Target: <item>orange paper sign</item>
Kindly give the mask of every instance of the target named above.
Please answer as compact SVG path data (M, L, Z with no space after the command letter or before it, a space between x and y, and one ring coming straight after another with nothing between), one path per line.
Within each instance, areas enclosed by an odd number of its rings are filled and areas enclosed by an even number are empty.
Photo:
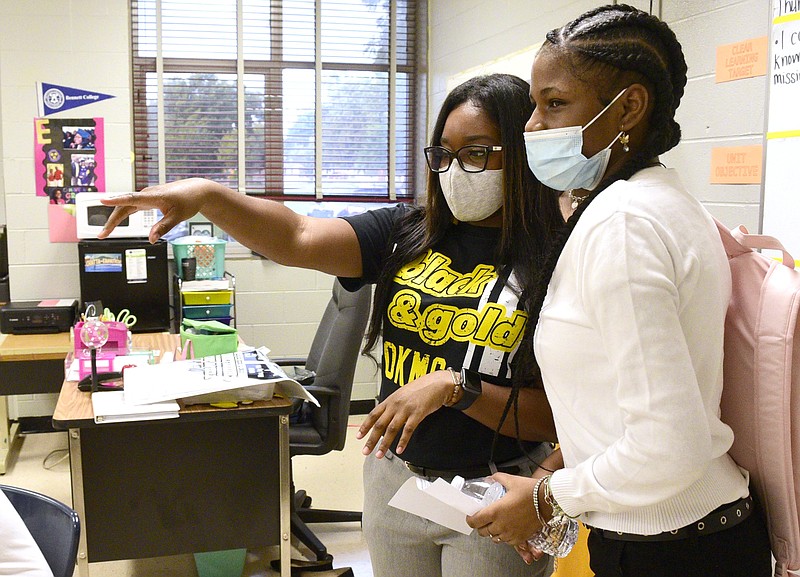
M717 184L760 184L762 178L763 148L761 144L751 146L727 147L717 147L712 149L710 182Z
M766 36L717 47L716 58L716 82L720 83L739 79L766 75L768 59L768 38Z

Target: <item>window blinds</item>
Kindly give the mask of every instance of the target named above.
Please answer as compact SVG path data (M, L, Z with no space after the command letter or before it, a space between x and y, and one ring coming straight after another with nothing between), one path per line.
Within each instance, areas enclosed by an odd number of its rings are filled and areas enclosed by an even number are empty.
M206 177L247 193L292 199L389 201L414 196L415 135L417 118L416 42L417 32L416 0L131 0L133 57L135 176L137 189L161 182L196 176Z

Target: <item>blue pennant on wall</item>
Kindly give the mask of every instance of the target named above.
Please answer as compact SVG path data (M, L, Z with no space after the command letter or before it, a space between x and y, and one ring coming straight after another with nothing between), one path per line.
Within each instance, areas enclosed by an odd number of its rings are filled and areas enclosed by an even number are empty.
M94 103L114 97L114 96L97 92L57 85L41 82L37 82L37 95L40 116L46 116L54 113L68 110Z

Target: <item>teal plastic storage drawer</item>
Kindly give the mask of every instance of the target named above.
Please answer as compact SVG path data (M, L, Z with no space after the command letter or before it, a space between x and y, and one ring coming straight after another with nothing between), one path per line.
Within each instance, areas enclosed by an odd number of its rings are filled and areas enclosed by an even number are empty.
M186 306L183 307L183 314L185 318L196 319L206 319L224 317L230 317L232 304L216 304L214 305Z
M224 262L226 241L215 237L185 236L171 241L176 270L179 277L183 280L183 268L181 263L184 258L196 258L196 279L215 279L222 278L224 274Z

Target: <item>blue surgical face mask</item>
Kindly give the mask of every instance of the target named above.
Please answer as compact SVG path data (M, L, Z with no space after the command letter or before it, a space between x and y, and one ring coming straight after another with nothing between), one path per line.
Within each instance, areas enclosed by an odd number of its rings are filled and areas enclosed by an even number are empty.
M609 145L589 158L582 153L583 143L582 133L621 97L627 88L622 91L585 126L576 126L528 132L524 134L528 163L531 170L541 183L557 191L576 189L592 190L598 186L604 176L611 154L611 147L623 132L620 132Z

